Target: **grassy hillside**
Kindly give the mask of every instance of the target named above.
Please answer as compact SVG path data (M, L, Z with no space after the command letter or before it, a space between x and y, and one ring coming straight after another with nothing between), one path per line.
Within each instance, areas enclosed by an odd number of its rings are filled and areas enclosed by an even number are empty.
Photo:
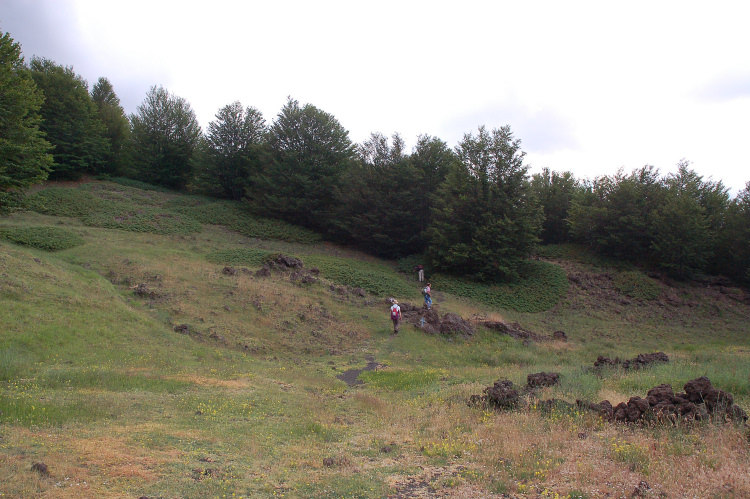
M0 497L230 497L345 498L415 497L629 497L642 480L655 497L750 497L748 428L732 424L624 426L608 423L591 413L541 410L529 399L531 409L496 412L468 406L467 400L503 377L523 386L529 373L560 372L561 384L539 391L538 398L621 402L666 382L679 391L688 380L704 375L750 411L750 309L744 291L721 287L701 288L649 277L634 269L594 259L577 248L552 248L528 268L527 281L511 286L482 286L434 275L435 309L473 319L504 320L544 336L564 330L569 341L522 342L479 326L471 337L429 335L407 324L393 337L386 297L420 305L419 284L393 264L325 243L307 230L254 217L236 205L131 184L95 182L47 187L28 196L28 210L0 219L0 468ZM657 351L667 352L671 361L645 370L591 370L598 355L625 358ZM313 279L302 279L291 270L257 271L278 254L295 257L321 272ZM351 369L364 370L368 363L379 366L358 376L363 384L351 386L336 377Z

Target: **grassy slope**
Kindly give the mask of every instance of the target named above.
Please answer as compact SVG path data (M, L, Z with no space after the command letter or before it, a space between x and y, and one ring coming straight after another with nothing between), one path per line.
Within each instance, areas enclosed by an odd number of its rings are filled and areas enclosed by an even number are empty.
M487 413L467 407L465 400L502 377L524 385L527 374L546 370L562 373L561 386L543 391L542 397L621 401L666 381L678 390L690 379L705 374L747 409L750 405L750 336L747 307L718 292L660 285L658 300L640 300L629 269L614 269L567 255L553 255L573 279L567 298L545 312L525 313L486 305L437 290L435 300L440 311L510 320L542 334L564 329L570 342L527 345L481 330L470 340L426 336L408 325L398 337L391 336L384 296L393 293L401 300L419 302L418 285L395 273L391 264L319 243L309 244L309 234L284 227L285 242L260 239L268 226L231 215L245 235L211 224L195 230L188 208L203 200L97 182L54 195L76 207L75 218L66 217L61 206L49 205L44 214L23 211L0 221L4 228L55 227L84 238L84 244L52 253L0 241L0 468L0 494L12 497L383 497L396 493L408 477L461 497L508 494L536 496L546 491L571 496L629 495L640 480L679 498L699 488L705 496L748 495L748 445L742 428L720 427L630 429L606 425L587 414ZM322 270L323 283L295 286L285 274L256 279L257 255L264 252L293 254ZM669 365L627 374L614 372L598 378L585 369L600 355L628 357L664 349L673 360ZM363 368L369 355L385 367L365 374L366 386L349 388L334 376L349 368ZM329 283L366 287L368 297L332 292ZM94 213L101 199L110 199L109 219ZM51 476L43 477L30 469L34 462L47 463ZM175 324L187 324L196 337L175 333ZM249 268L232 275L222 273L223 265ZM141 298L133 291L141 283L154 294Z

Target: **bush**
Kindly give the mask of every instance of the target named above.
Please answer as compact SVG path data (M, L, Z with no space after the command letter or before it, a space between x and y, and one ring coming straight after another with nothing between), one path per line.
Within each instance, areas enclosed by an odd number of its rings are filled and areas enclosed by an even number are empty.
M63 250L82 245L86 242L81 236L69 230L57 227L39 226L33 226L29 227L0 227L0 238L5 239L14 243L47 251L56 251Z

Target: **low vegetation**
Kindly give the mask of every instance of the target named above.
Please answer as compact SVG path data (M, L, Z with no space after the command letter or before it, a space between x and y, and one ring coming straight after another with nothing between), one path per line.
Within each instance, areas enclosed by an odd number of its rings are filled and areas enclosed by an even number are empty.
M47 251L57 251L72 248L84 244L85 242L84 238L72 231L64 228L44 226L23 226L17 227L0 225L0 238L17 244L31 247Z
M746 291L725 287L701 287L649 277L635 269L593 260L574 247L549 247L517 283L493 287L432 274L434 311L457 314L476 325L473 336L429 335L408 322L393 336L386 297L420 307L422 298L409 260L395 264L301 237L274 239L237 230L213 217L236 209L220 203L202 219L188 208L208 200L111 182L93 182L71 187L48 187L27 196L28 209L3 219L0 243L0 462L0 494L9 497L272 497L305 498L358 497L610 497L743 497L750 496L748 428L742 424L711 421L642 425L612 424L592 412L540 403L549 399L623 402L665 382L679 392L687 381L705 375L745 410L750 409L750 311ZM466 403L500 378L524 387L529 373L559 372L560 384L523 394L519 408L496 411ZM106 217L131 210L174 215L197 229L160 232L144 220L145 231L90 223L87 218L107 203ZM657 350L667 353L670 361L642 369L592 369L598 356L626 359ZM301 286L292 269L256 275L268 259L279 254L302 259L305 273L317 268L316 278ZM30 233L42 228L44 242L72 233L86 243L54 250L8 238L5 232ZM525 342L482 326L485 321L516 323L546 340ZM355 384L346 383L352 370L361 371ZM551 340L557 330L568 339Z

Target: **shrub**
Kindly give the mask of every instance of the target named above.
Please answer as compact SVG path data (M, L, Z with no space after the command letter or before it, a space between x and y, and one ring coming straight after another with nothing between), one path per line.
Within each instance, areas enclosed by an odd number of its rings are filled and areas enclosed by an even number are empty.
M8 240L14 243L47 251L57 251L67 249L84 244L85 240L77 234L64 228L43 226L35 226L27 227L0 227L0 238Z

